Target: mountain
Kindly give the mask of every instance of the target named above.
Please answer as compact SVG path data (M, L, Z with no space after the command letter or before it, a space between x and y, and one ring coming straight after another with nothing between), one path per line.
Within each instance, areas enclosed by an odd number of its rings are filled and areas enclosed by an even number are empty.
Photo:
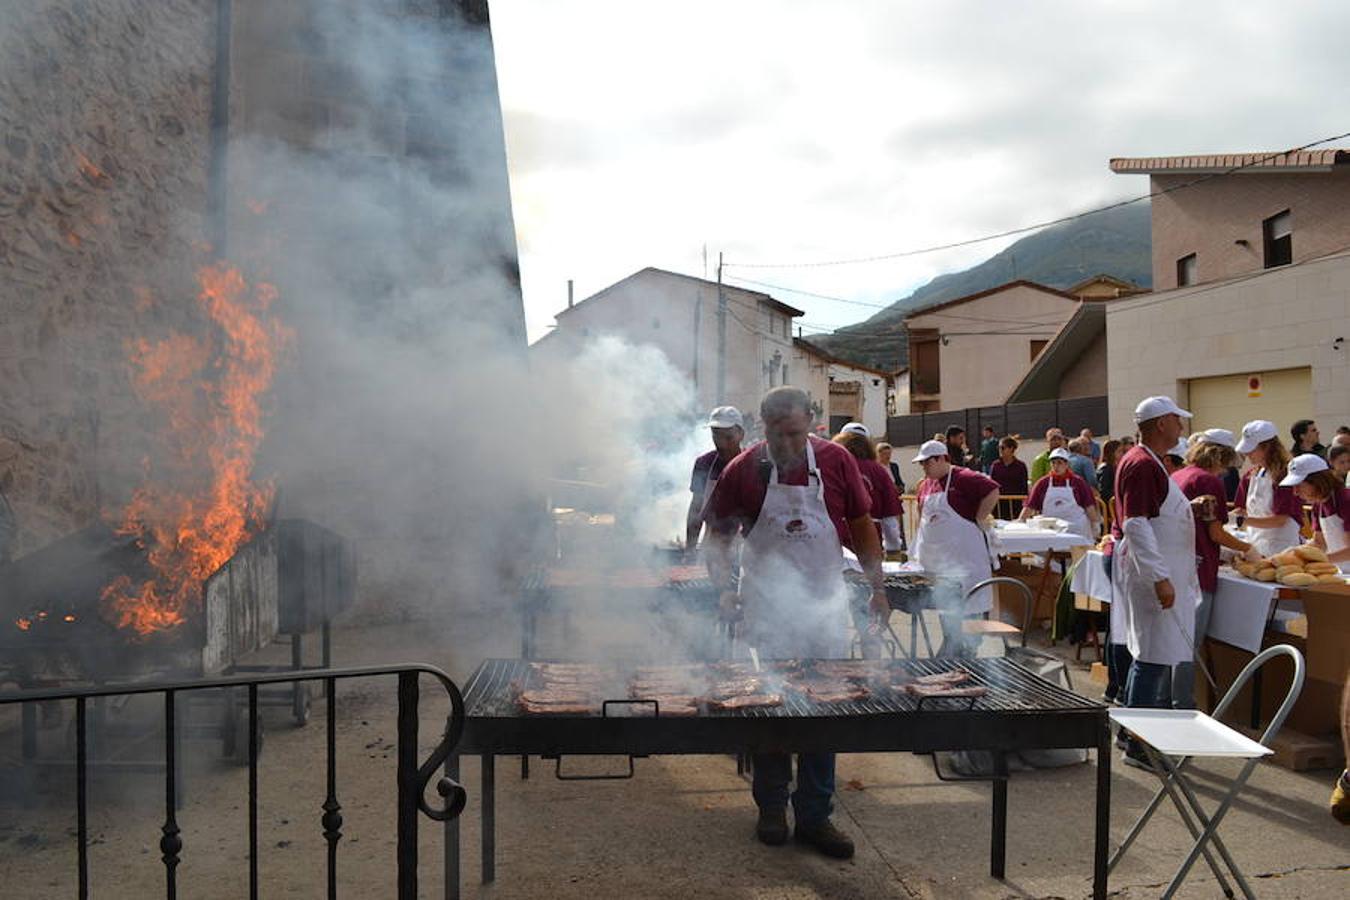
M908 347L902 319L916 310L989 289L1021 278L1063 290L1097 274L1108 274L1144 287L1151 287L1150 207L1145 202L1097 213L1030 234L978 265L962 271L940 275L868 319L826 335L813 335L810 340L833 355L889 371L907 365Z

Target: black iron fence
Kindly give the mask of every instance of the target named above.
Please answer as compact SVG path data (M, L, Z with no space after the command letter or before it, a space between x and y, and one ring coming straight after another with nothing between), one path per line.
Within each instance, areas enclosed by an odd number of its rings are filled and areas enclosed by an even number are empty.
M87 815L88 744L87 727L89 699L162 693L164 701L164 820L159 848L165 872L165 896L171 900L177 897L176 870L185 844L177 820L181 786L181 740L184 727L177 701L181 693L212 690L247 694L249 898L259 898L258 855L258 826L259 686L291 682L322 682L326 693L326 795L319 822L327 847L327 898L337 898L337 856L343 821L337 786L336 723L336 681L344 679L397 675L396 866L397 895L400 900L416 900L418 893L418 813L450 827L467 802L466 790L452 777L451 755L464 727L464 701L458 688L445 672L429 665L413 664L398 666L338 668L135 685L111 685L94 688L33 690L0 695L0 705L73 700L75 705L75 749L74 772L76 789L78 897L90 897L89 842ZM420 698L419 675L431 676L444 689L451 706L442 740L425 761L418 765L418 709ZM425 793L438 768L444 768L435 788L444 803L436 807L427 802ZM447 871L445 893L449 898L457 888L457 878Z
M1097 396L1040 401L889 417L887 424L887 439L893 446L915 446L954 425L964 428L968 437L968 446L978 447L978 436L985 425L991 425L998 436L1017 434L1027 439L1041 439L1050 427L1061 427L1070 438L1086 427L1099 436L1109 432L1109 410L1106 396Z

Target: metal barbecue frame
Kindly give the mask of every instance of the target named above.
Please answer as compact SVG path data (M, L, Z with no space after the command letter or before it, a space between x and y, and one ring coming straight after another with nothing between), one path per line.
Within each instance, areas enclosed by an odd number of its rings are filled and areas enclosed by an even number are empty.
M1001 880L1006 870L1007 798L1006 753L1027 749L1082 748L1097 749L1093 878L1093 900L1106 898L1110 800L1111 736L1106 707L1052 684L1004 657L969 660L896 660L887 664L917 676L962 667L990 692L977 700L920 698L884 690L863 701L820 705L788 692L783 706L665 718L658 711L623 715L549 716L520 714L512 698L512 683L523 683L529 668L526 660L486 660L471 676L465 688L465 729L455 753L447 763L447 776L458 779L460 755L478 755L481 760L481 881L495 881L495 757L501 755L592 755L731 754L777 752L917 752L979 750L993 753L996 773L992 779L990 873ZM446 878L460 896L460 837L457 823L451 823L447 847Z

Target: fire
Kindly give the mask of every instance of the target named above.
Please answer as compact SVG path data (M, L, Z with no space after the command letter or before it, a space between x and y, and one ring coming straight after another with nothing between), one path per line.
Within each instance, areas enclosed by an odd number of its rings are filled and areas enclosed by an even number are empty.
M277 358L292 336L269 311L277 291L267 283L249 285L237 269L220 264L200 269L198 303L214 327L208 339L176 333L155 341L140 339L128 347L137 397L162 412L168 425L160 443L171 451L168 458L147 464L147 483L137 490L114 524L119 533L139 536L155 576L138 584L125 574L113 580L103 591L104 614L114 623L143 635L180 625L199 601L202 583L263 527L274 496L274 485L252 481L253 460L263 436L263 398L274 380Z
M15 620L15 623L18 628L23 631L29 631L32 627L33 624L31 619L25 617L21 617Z

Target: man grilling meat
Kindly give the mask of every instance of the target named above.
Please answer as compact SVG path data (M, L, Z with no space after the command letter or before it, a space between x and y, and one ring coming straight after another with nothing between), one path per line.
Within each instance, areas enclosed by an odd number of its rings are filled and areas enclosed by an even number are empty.
M698 457L694 462L690 485L691 497L686 519L686 539L685 552L687 557L691 557L697 547L704 524L707 503L726 464L741 452L744 435L743 416L735 406L718 406L711 411L708 422L714 449Z
M723 616L742 620L745 642L765 658L839 658L848 655L849 604L843 578L842 545L856 552L872 585L871 609L874 617L890 614L881 575L881 548L870 514L870 497L853 456L842 446L811 436L812 414L808 394L795 387L778 387L765 394L760 411L766 437L728 463L709 502L709 572L722 591ZM854 842L830 821L835 778L834 753L802 753L797 758L797 787L791 798L795 821L795 839L837 859L853 856ZM787 810L792 766L789 754L757 754L754 758L753 795L759 811L756 835L764 844L779 845L788 839ZM739 594L731 590L730 545L736 532L744 533Z

